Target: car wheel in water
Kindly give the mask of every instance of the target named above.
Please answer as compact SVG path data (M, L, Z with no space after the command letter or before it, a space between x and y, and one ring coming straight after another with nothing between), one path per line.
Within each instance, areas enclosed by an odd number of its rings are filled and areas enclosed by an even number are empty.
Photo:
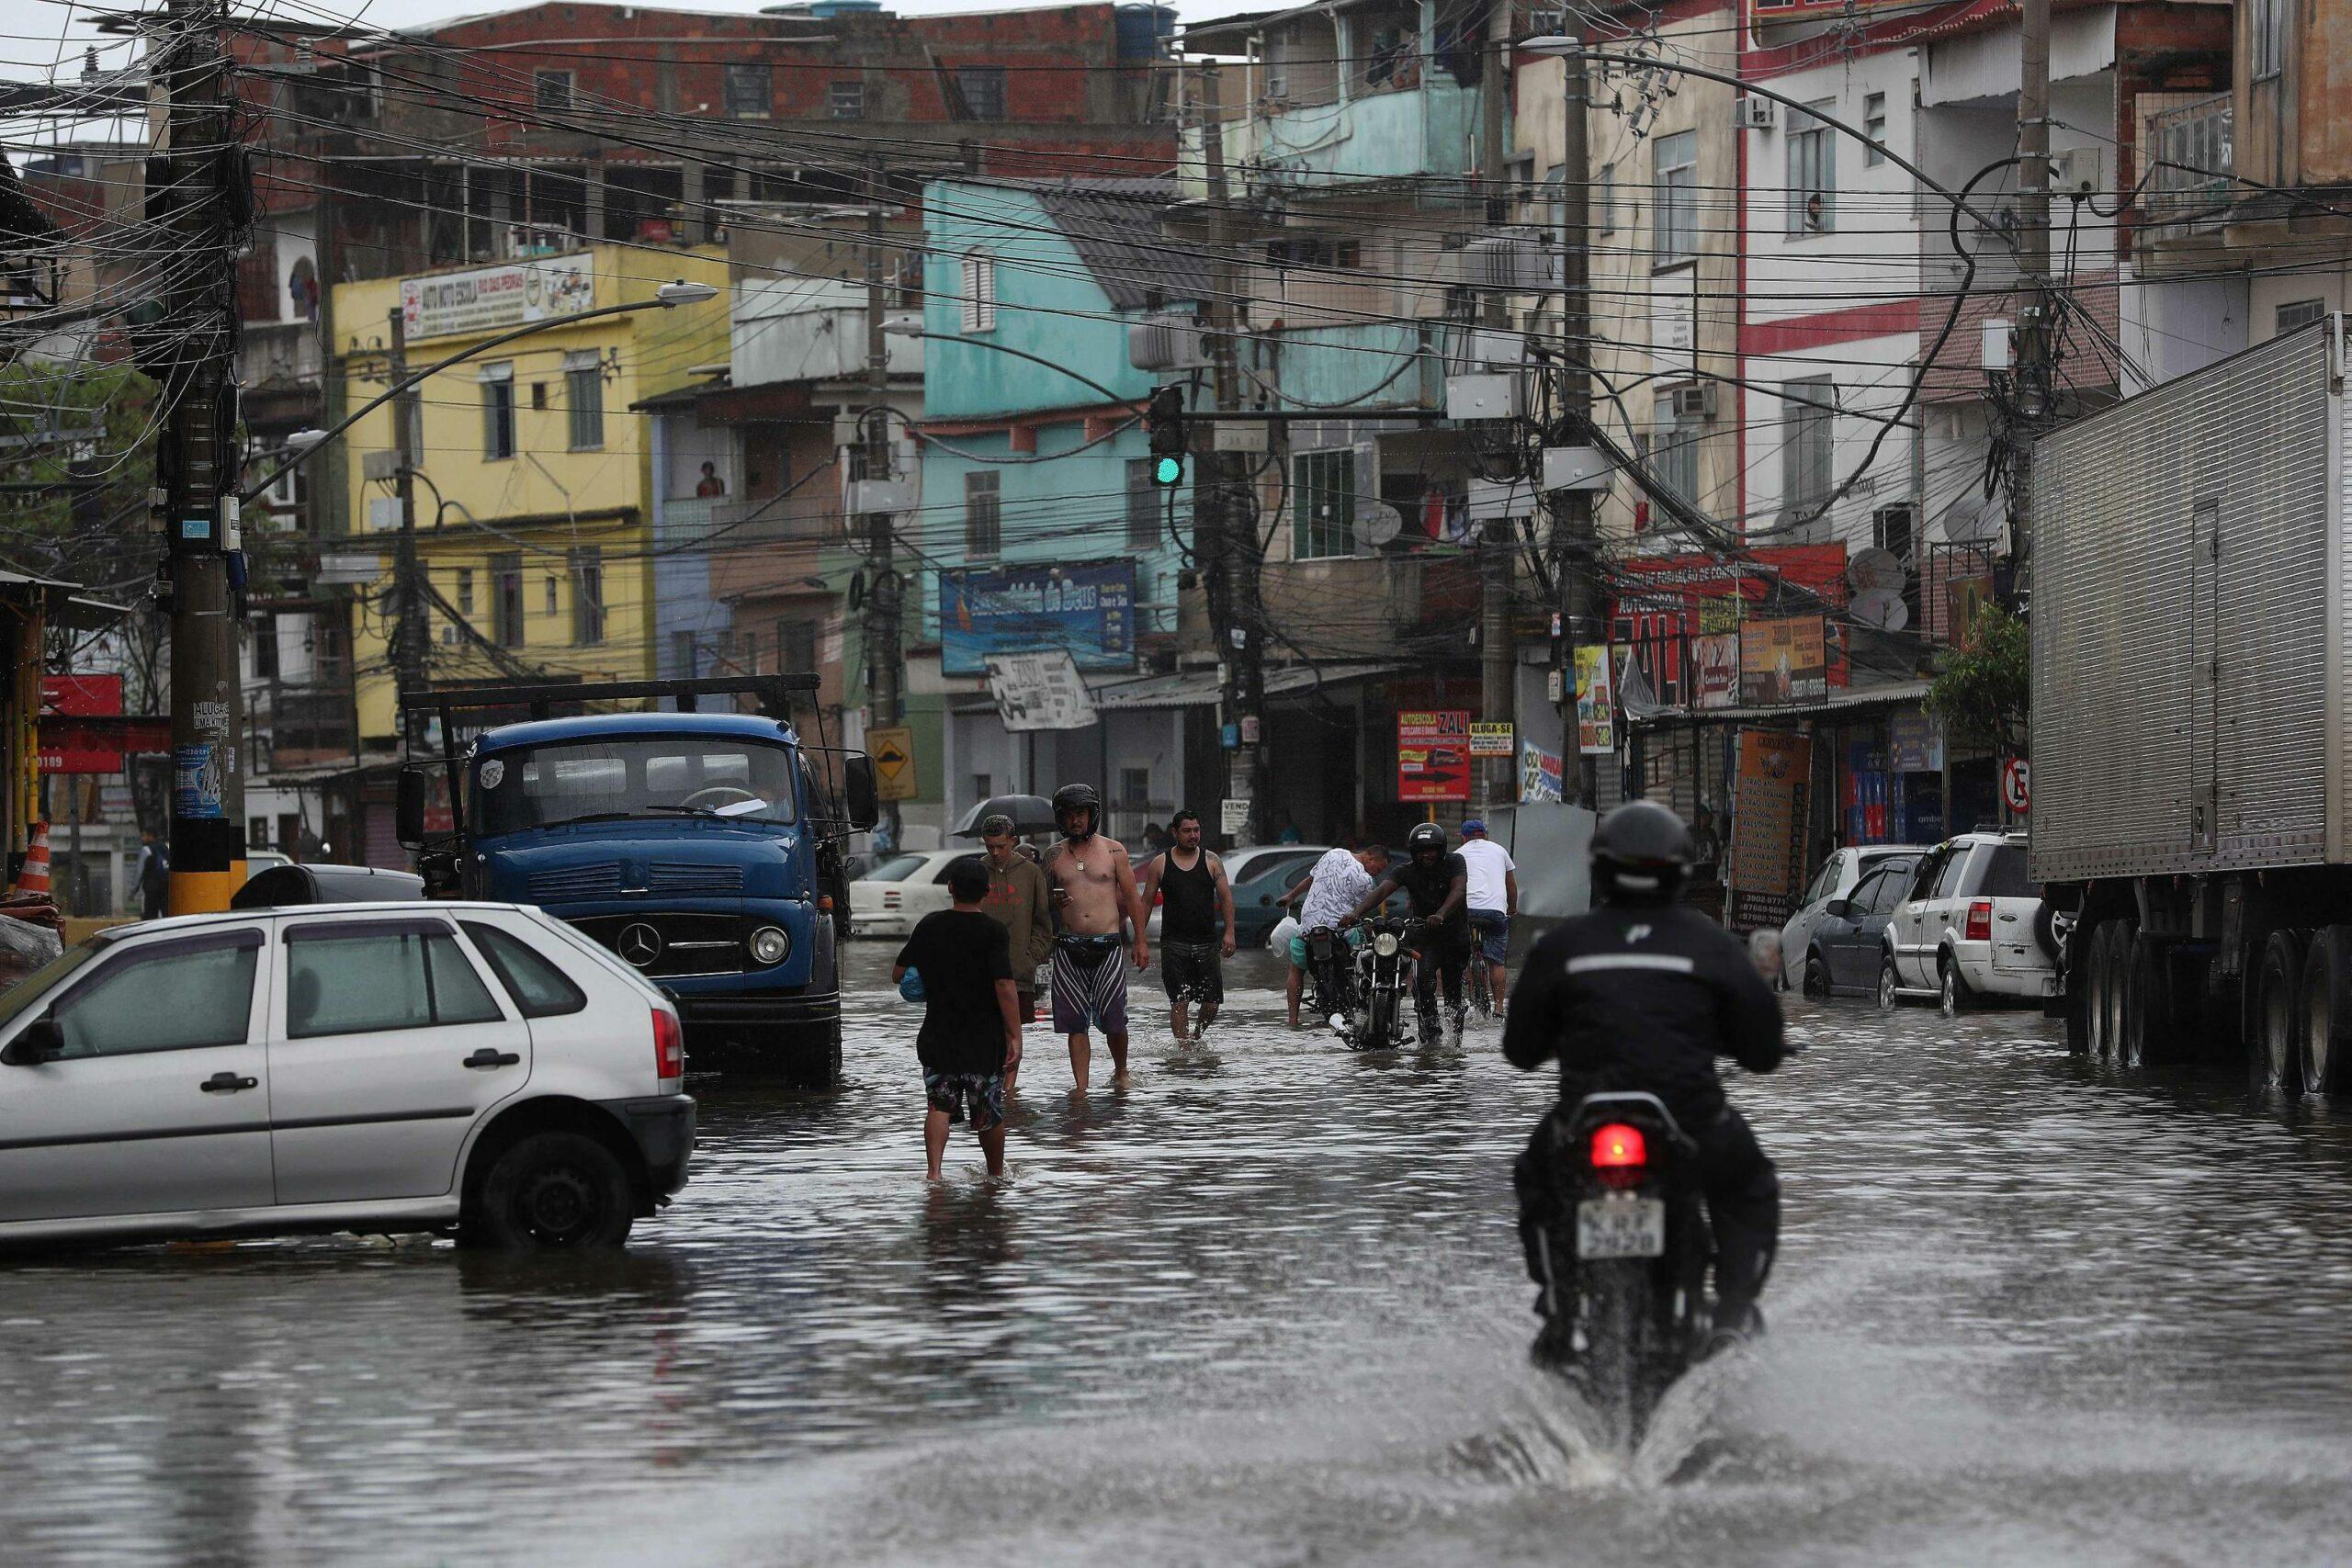
M2256 1089L2278 1089L2293 1095L2302 1089L2299 1032L2304 941L2297 931L2272 931L2264 947L2256 977L2255 1035L2248 1044L2252 1085Z
M612 1152L585 1134L552 1131L526 1135L500 1156L484 1179L467 1229L490 1246L516 1250L610 1248L624 1244L633 1224L632 1193L628 1174Z
M1808 953L1804 973L1803 994L1808 999L1819 1000L1827 999L1831 994L1830 981L1825 960L1819 953Z
M2323 929L2312 936L2304 963L2300 1013L2301 1077L2307 1093L2334 1095L2345 1087L2346 1053L2352 1053L2352 1008L2347 1008L2347 985L2352 985L2352 928L2339 926Z
M1893 959L1883 959L1878 989L1878 1005L1883 1010L1891 1011L1896 1009L1900 1002L1898 976Z
M1949 953L1939 960L1939 1005L1945 1016L1955 1018L1972 1010L1975 1005L1975 995L1960 971L1956 960Z

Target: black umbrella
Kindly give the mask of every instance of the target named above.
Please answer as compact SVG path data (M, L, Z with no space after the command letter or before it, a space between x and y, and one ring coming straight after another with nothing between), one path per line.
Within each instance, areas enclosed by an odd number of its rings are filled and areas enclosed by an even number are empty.
M980 823L990 816L1002 815L1012 818L1015 835L1051 832L1057 828L1050 800L1035 795L1015 794L992 796L977 805L966 813L953 830L954 837L978 838Z

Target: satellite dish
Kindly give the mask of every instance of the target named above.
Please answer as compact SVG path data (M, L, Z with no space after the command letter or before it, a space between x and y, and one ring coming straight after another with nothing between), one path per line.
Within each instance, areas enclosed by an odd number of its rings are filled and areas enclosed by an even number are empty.
M1358 502L1353 522L1353 537L1359 547L1367 549L1378 549L1396 540L1404 529L1404 517L1395 505L1381 501L1367 499Z
M1853 589L1861 593L1883 591L1898 592L1905 585L1908 575L1899 557L1889 549L1872 547L1859 551L1850 558L1846 575Z
M1906 626L1910 618L1910 609L1897 592L1881 588L1872 588L1858 594L1848 606L1848 617L1855 623L1886 632L1898 632Z

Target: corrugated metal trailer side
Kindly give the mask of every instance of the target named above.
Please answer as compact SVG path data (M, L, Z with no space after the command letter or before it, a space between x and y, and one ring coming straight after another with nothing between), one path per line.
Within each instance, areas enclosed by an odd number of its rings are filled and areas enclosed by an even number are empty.
M2032 584L2033 874L2042 882L2279 868L2347 860L2347 660L2352 649L2352 591L2347 591L2346 405L2342 391L2344 318L2331 317L2074 423L2042 440L2036 449Z

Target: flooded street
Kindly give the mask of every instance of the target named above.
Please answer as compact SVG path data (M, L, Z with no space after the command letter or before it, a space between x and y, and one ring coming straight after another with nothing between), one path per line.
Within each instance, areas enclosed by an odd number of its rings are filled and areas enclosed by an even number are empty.
M1071 1100L1061 1047L1034 1030L1001 1190L960 1129L944 1189L923 1187L911 1010L885 987L888 945L857 948L847 1091L824 1098L708 1086L694 1182L612 1263L504 1259L345 1238L15 1262L2 1267L0 1561L36 1562L1248 1562L2303 1563L2338 1559L2352 1521L2352 1116L2250 1104L2230 1073L2182 1068L2120 1082L2069 1057L2041 1018L1790 1004L1808 1056L1731 1090L1783 1169L1788 1218L1765 1344L1712 1391L1659 1473L1581 1462L1522 1357L1533 1322L1512 1235L1508 1165L1552 1088L1501 1063L1491 1026L1458 1053L1352 1058L1329 1034L1283 1030L1278 967L1261 954L1230 967L1237 995L1205 1047L1176 1052L1149 976L1133 1090Z

